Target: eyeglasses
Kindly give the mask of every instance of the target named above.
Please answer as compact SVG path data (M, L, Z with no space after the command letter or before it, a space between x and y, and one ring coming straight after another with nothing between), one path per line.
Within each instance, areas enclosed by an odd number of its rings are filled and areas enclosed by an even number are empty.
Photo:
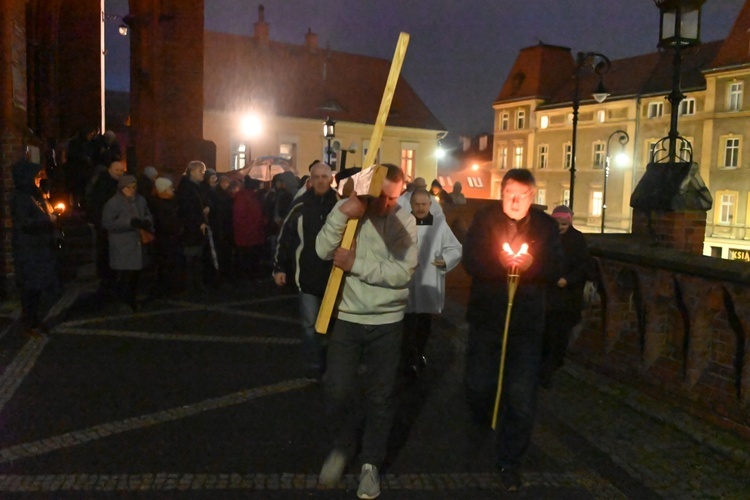
M531 190L526 192L522 194L513 194L503 193L503 198L507 199L508 200L512 203L524 201L529 198L532 194Z

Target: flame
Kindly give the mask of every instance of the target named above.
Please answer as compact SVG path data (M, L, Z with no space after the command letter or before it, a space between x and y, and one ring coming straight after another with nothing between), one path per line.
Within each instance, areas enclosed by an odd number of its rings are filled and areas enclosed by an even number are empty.
M64 203L61 202L54 205L54 210L60 213L64 212L66 207Z
M528 245L525 243L523 243L519 251L516 255L519 255L527 253L528 249Z
M524 254L528 252L528 244L524 243L521 246L520 250L516 253L515 254L509 244L508 242L504 243L502 249L510 255L512 255L515 257Z
M503 250L509 254L514 254L514 253L509 244L507 242L503 244Z

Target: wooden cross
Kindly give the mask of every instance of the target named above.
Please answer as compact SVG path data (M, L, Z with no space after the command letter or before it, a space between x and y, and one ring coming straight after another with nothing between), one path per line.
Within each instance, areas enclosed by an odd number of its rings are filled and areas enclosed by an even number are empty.
M394 94L409 41L409 34L401 32L399 37L387 80L378 114L371 137L367 154L364 161L365 166L373 165L378 151ZM317 332L323 334L327 332L341 285L344 271L340 268L334 266L331 271L315 326ZM373 167L377 170L373 174L367 194L379 198L382 185L387 169L383 167ZM351 249L359 220L351 218L347 223L340 247L347 249Z

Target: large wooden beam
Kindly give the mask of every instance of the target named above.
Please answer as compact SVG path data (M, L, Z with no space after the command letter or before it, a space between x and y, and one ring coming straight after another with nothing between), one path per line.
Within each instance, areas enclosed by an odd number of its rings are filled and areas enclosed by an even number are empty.
M381 142L383 133L409 41L409 34L402 32L399 37L391 65L380 107L369 144L369 148L364 163L365 167L373 165ZM331 271L326 289L315 325L316 331L322 334L327 333L330 322L339 293L343 276L343 269L334 266ZM359 219L350 219L347 223L340 247L347 249L351 249ZM380 188L386 172L386 168L379 168L373 175L368 194L378 197L380 193ZM372 193L373 189L377 189L377 193Z

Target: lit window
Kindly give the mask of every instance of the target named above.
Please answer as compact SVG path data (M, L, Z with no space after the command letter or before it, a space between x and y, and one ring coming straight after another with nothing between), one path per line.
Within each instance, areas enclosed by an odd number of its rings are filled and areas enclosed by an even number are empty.
M570 189L564 189L563 191L563 195L562 204L567 206L570 207Z
M235 145L235 147L232 153L232 159L231 168L234 170L244 168L247 162L247 157L246 146L243 142Z
M499 148L499 169L506 169L508 165L508 146L505 144L501 144Z
M597 113L597 122L602 123L604 123L606 119L606 111L604 110L598 110Z
M567 170L571 169L572 161L572 143L565 143L563 146L563 168Z
M401 149L401 167L402 171L406 174L407 179L414 179L414 172L415 150L411 149Z
M683 116L687 115L691 115L695 114L696 106L696 102L694 98L687 98L680 102L679 109L679 114Z
M727 96L727 111L740 111L742 108L743 86L743 82L733 82L729 84Z
M514 146L514 153L513 168L523 168L523 152L524 150L523 145L518 144Z
M540 127L541 129L545 129L548 128L549 124L549 116L547 115L542 115L540 119Z
M740 139L737 137L730 137L725 139L724 146L724 167L736 168L739 164L739 149Z
M737 194L736 192L726 191L718 191L717 195L719 202L718 218L717 223L724 225L729 225L733 224L735 217Z
M538 168L541 169L547 168L548 162L548 145L545 144L538 147Z
M536 203L539 205L546 205L546 189L539 189L537 190Z
M686 141L679 141L680 148L678 154L679 161L686 162L690 161L692 157L692 150L691 146L692 142L692 138L686 137Z
M500 129L506 131L504 130L509 130L509 113L504 111L501 115L501 120Z
M488 145L488 137L487 135L483 135L479 137L479 142L478 147L479 145L479 151L484 151L487 149Z
M604 165L605 157L605 144L602 142L598 142L593 144L593 168L598 169L602 169Z
M603 195L602 191L593 191L591 201L591 216L595 217L599 217L602 215Z
M525 128L525 111L526 110L520 109L516 111L516 129L520 130Z
M472 176L474 177L471 176L467 177L467 182L470 188L483 188L483 182L481 178L482 177Z
M663 115L663 102L651 102L648 106L648 112L647 116L649 119L658 118Z
M656 152L658 141L652 140L648 142L648 145L647 149L648 153L647 163L653 162L654 160L654 156Z

